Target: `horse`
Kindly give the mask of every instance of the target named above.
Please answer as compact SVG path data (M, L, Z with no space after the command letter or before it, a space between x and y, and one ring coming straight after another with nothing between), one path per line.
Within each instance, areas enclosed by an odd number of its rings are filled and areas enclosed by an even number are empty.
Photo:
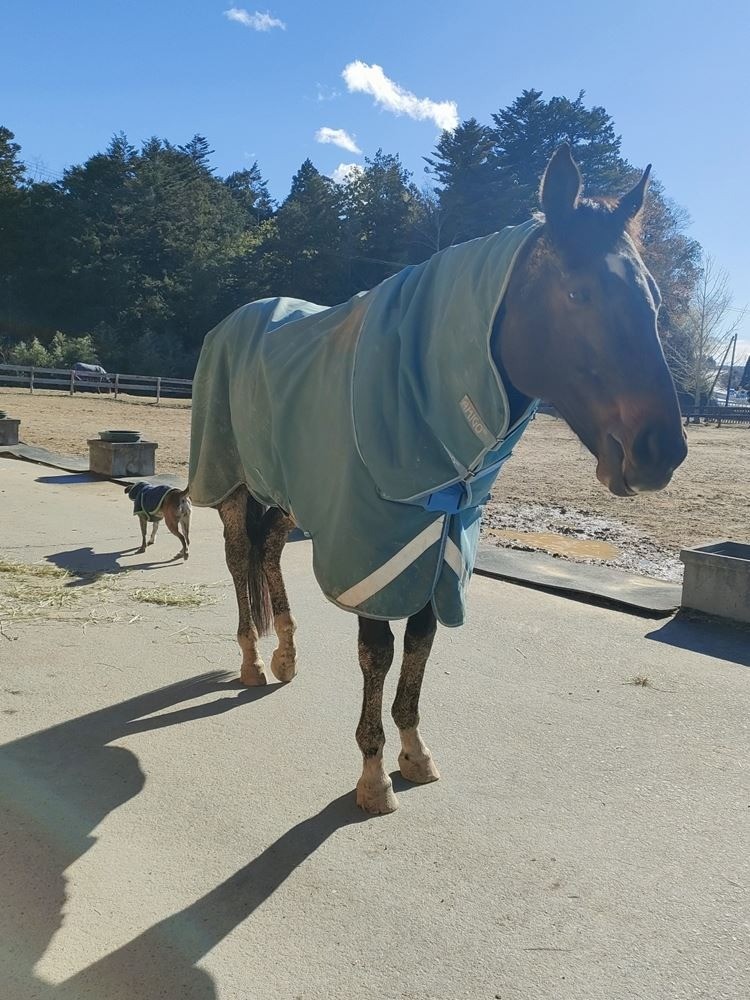
M364 761L356 789L356 803L370 814L389 814L399 805L384 765L383 686L394 656L393 619L407 618L402 664L392 715L400 735L399 770L406 780L424 784L440 778L438 769L420 733L419 696L438 623L461 625L466 587L472 572L482 506L500 469L542 398L552 404L596 459L596 478L618 498L663 489L688 453L675 388L656 333L660 294L637 249L637 225L646 194L650 165L632 190L618 198L584 198L581 175L568 146L562 145L549 160L539 187L542 213L520 226L441 251L342 305L328 308L296 300L270 299L243 306L206 336L194 381L189 490L195 504L216 508L223 524L226 561L236 591L242 684L253 686L268 683L257 640L273 624L278 640L270 670L280 682L291 682L297 670L296 633L279 561L289 532L296 525L312 537L315 574L326 598L358 616L358 655L363 678L363 703L355 737ZM317 448L311 428L322 419Z
M108 394L111 388L111 382L108 373L101 365L78 362L73 364L74 384L78 387L78 391L86 391L86 387L91 387L91 392L95 387L98 394L100 393L103 386Z

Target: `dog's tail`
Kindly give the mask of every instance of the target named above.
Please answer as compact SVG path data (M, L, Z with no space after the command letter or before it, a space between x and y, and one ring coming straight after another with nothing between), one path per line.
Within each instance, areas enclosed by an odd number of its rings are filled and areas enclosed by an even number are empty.
M246 530L249 541L248 592L251 615L259 636L268 634L273 618L269 588L263 568L263 550L265 546L267 530L266 509L256 500L249 495L246 510Z
M186 487L184 490L178 491L177 512L178 517L189 517L191 512L191 505L188 493L189 493L189 487Z

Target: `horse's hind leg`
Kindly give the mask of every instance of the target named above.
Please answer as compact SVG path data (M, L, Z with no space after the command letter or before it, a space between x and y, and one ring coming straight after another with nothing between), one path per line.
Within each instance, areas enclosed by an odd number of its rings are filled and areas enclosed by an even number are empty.
M278 640L278 645L272 656L271 670L275 677L283 682L291 681L295 675L297 658L295 640L296 623L290 612L289 604L281 569L281 555L290 530L294 527L294 521L279 508L271 508L264 517L264 536L262 556L262 565L269 591L274 619L274 627Z
M224 528L226 562L235 587L239 618L238 623L237 640L242 652L241 682L249 686L263 685L267 683L263 662L258 651L258 630L252 616L249 592L250 575L252 571L251 560L252 556L251 543L247 528L248 504L255 503L244 486L240 487L217 506Z
M429 750L422 740L418 730L419 718L418 704L424 672L436 631L436 618L431 605L427 605L421 612L409 618L404 639L404 654L400 677L391 715L399 729L402 747L398 762L402 777L417 783L425 783L437 780L440 776Z
M383 765L383 751L385 739L382 723L382 698L384 681L393 659L394 645L393 635L388 623L359 618L359 659L364 681L362 712L356 732L357 741L363 756L363 770L356 789L356 801L361 808L370 813L391 813L397 808L398 802L392 787L392 782Z

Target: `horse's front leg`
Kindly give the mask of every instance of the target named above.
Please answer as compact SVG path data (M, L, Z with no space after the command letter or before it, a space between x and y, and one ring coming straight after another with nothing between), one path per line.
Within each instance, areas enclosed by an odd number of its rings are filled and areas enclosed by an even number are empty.
M379 814L393 812L399 805L392 787L392 782L383 765L383 753L385 738L382 723L382 702L384 681L393 659L394 639L388 623L359 618L359 639L358 643L359 659L364 682L362 711L356 733L356 739L363 756L363 770L356 789L356 801L361 808L370 813Z
M404 639L404 654L400 677L392 710L392 715L400 733L402 748L398 761L401 775L408 780L417 783L426 783L437 780L440 775L429 750L422 740L418 729L419 721L419 699L424 672L431 650L437 626L435 615L431 605L427 605L421 612L409 618Z

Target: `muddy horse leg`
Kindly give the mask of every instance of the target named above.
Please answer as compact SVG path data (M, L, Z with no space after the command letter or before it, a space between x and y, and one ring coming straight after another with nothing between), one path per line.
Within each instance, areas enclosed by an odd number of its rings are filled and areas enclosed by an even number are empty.
M359 660L363 675L364 684L362 712L356 732L356 739L363 756L363 770L356 789L356 801L361 808L370 813L391 813L397 808L398 802L392 787L392 782L383 765L383 751L385 739L382 723L382 701L384 681L393 659L394 645L393 635L388 623L359 618Z
M245 488L241 486L217 507L224 526L225 550L226 562L234 584L238 608L238 623L237 640L243 655L240 679L247 687L267 684L263 662L258 651L259 624L254 621L251 605L250 587L255 583L257 587L263 587L263 581L257 579L258 573L262 577L259 552L253 552L252 540L248 530L248 517L251 504L258 505Z
M436 630L436 619L432 608L429 604L419 613L409 618L404 639L404 656L396 695L392 709L392 715L400 733L402 748L398 761L402 776L412 782L425 783L437 780L440 776L429 750L422 740L418 730L419 720L418 704L425 667L430 654Z
M281 509L273 508L264 515L264 537L262 555L262 566L270 594L275 630L278 640L278 645L272 656L271 670L275 677L283 682L291 681L296 673L297 656L294 636L296 629L296 623L290 612L289 604L281 569L281 555L290 530L294 527L294 522Z

